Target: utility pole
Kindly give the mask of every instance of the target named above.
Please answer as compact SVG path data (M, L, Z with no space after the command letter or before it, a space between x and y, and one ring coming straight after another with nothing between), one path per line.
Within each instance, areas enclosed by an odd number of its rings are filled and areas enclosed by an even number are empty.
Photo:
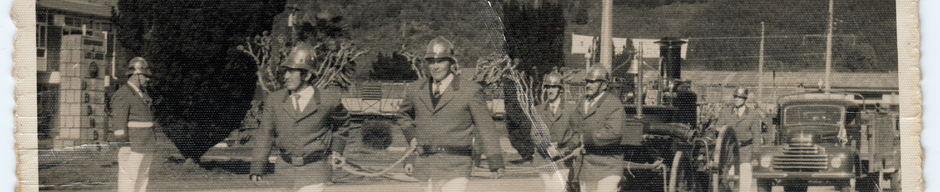
M763 99L763 90L764 88L762 75L763 77L764 59L764 55L765 33L765 27L764 22L761 22L761 39L760 43L759 62L759 72L757 76L758 80L758 97L759 99ZM759 103L762 100L758 100Z
M826 67L825 71L824 92L828 95L831 90L831 85L830 80L832 64L832 47L833 25L833 14L834 0L829 0L829 17L827 33L826 40L826 46L827 46L826 50L825 59Z
M599 64L609 71L612 69L611 62L612 64L612 25L612 14L613 0L603 0L602 21L601 25L600 40L600 53Z

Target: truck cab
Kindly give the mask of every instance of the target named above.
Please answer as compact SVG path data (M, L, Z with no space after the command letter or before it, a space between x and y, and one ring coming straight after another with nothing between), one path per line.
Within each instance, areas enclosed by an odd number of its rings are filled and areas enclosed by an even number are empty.
M853 145L859 137L861 107L854 99L862 97L856 94L838 93L827 93L817 92L783 96L778 101L778 114L774 121L777 130L774 141L757 148L752 156L753 176L758 186L761 191L770 191L771 187L778 185L783 185L786 191L805 191L808 186L814 185L833 186L837 189L844 191L854 191L859 154L858 145Z

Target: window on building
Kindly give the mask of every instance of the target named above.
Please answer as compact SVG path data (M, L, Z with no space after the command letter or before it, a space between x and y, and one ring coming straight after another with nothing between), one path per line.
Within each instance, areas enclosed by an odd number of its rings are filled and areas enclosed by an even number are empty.
M43 24L48 22L48 18L46 14L42 12L37 12L37 21L36 19L37 24L43 23Z
M46 47L47 36L46 29L47 31L47 27L42 25L38 26L37 27L37 47Z
M862 92L864 93L859 93L867 100L882 100L884 93L872 92Z
M65 17L64 20L65 25L68 26L77 27L81 27L81 20L77 18L69 17Z
M102 22L104 23L100 23L99 29L102 31L111 31L111 24L106 22Z

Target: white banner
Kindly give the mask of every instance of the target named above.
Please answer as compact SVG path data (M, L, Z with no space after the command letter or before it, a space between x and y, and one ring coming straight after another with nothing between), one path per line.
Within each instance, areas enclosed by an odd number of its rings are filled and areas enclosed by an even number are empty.
M589 52L590 48L594 46L594 38L593 36L589 36L574 34L572 34L572 43L571 54L586 54Z
M572 54L586 54L590 51L591 47L597 46L594 44L596 36L588 36L584 35L572 34ZM626 45L629 38L618 38L614 37L616 38L612 38L612 43L614 47L614 54L623 54Z

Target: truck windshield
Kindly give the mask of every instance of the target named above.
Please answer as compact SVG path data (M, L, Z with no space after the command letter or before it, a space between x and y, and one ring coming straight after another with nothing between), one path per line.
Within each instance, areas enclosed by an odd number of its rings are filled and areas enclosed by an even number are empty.
M784 109L784 121L786 125L802 125L800 124L809 125L837 125L841 122L843 117L842 115L844 111L842 107L826 105L800 105L796 106L791 106Z

